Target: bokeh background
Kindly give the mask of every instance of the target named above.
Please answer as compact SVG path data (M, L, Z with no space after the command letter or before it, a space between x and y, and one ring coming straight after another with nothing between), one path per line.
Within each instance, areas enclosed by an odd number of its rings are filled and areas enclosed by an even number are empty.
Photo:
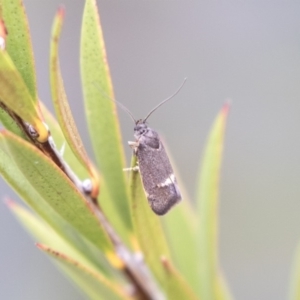
M137 118L142 117L160 101L173 93L187 75L188 81L179 95L152 116L148 122L164 136L191 197L195 197L196 181L199 163L209 128L226 98L232 98L232 107L228 123L221 180L219 238L220 262L233 295L237 299L287 299L291 267L297 244L300 240L300 58L300 1L129 1L98 1L116 99L128 107ZM86 299L57 270L48 259L35 248L33 241L12 216L4 204L0 202L0 299ZM66 18L62 34L60 54L62 70L67 92L78 126L90 153L91 149L84 119L79 67L79 46L81 19L84 1L74 0L65 0ZM52 109L50 100L48 60L50 31L54 14L61 0L24 0L29 19L36 62L40 98ZM131 155L125 141L131 140L133 125L129 117L120 110L120 118L127 159ZM1 198L7 197L18 198L2 180L0 184Z

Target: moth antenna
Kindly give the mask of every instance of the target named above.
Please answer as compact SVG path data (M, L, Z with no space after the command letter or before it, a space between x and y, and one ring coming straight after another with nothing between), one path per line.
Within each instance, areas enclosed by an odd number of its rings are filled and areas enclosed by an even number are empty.
M110 100L115 103L126 112L128 113L128 114L136 125L137 121L133 116L133 115L128 108L121 103L116 100L112 98L100 87L95 83L93 83L97 89L98 89L101 94Z
M121 108L126 112L128 113L128 114L136 125L137 121L133 116L129 109L121 103L116 100L112 99L109 99L114 102Z
M154 111L155 111L161 106L169 100L173 98L173 97L177 95L184 85L187 79L188 78L184 78L183 82L180 86L175 93L166 99L164 100L151 110L143 121L144 124L146 121Z

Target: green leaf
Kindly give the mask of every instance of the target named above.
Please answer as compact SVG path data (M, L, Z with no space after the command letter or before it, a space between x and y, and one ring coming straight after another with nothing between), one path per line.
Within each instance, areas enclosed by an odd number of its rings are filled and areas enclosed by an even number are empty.
M58 214L36 191L20 171L10 156L3 151L0 146L0 172L2 176L11 187L17 192L21 199L41 217L45 221L64 239L79 251L80 251L83 256L88 258L96 266L100 269L106 272L111 269L107 265L106 261L104 261L104 255L92 244L83 237Z
M132 203L131 202L132 215L134 227L138 241L148 265L151 269L163 288L165 289L169 299L195 299L196 297L186 282L172 264L170 260L171 257L169 247L164 232L162 228L161 219L165 219L169 215L176 211L178 207L173 208L166 216L160 217L154 214L149 205L144 191L139 172L131 172L130 177L130 187ZM131 167L136 166L137 160L136 156L133 156ZM180 240L178 234L176 240ZM178 249L174 249L174 253L176 253ZM176 241L174 245L178 245ZM186 248L184 253L187 253ZM164 263L162 265L162 258ZM185 245L180 246L184 247Z
M93 295L92 299L102 299L106 296L110 299L129 299L117 284L108 280L88 261L79 253L59 236L46 224L40 220L27 210L9 200L8 204L14 214L23 225L39 242L46 243L50 247L39 244L39 248L57 259L62 266L62 268L82 289L87 294L91 296ZM68 253L67 256L60 253ZM55 251L51 249L51 248L57 249Z
M66 160L68 164L77 176L81 179L86 179L89 175L86 169L79 163L77 158L74 154L70 147L66 142L65 138L57 121L52 114L43 103L40 102L40 106L42 114L46 123L49 127L51 135L52 136L57 148L60 149L64 148L63 155L64 159Z
M224 137L226 121L229 109L229 104L227 103L218 115L210 132L205 151L200 176L198 192L198 212L199 226L198 233L199 237L198 241L199 265L200 276L199 280L200 298L204 300L213 300L217 299L217 295L220 295L218 259L217 258L217 221L219 180Z
M91 299L100 300L104 299L115 300L120 300L125 299L130 300L132 298L125 294L124 290L114 283L109 281L99 273L95 272L94 271L79 263L68 255L59 252L44 245L39 244L36 246L51 256L57 261L58 261L59 265L69 276L89 297Z
M133 225L134 223L134 229L146 261L149 266L161 284L164 284L165 278L165 272L161 263L161 258L164 257L170 260L170 252L167 244L159 217L153 213L148 203L142 184L139 172L131 172L130 177L130 185L132 204L131 202ZM136 156L133 156L132 163L132 167L136 166Z
M64 15L64 11L63 8L60 8L57 13L53 23L52 32L50 58L50 73L51 89L53 102L58 120L64 135L66 139L68 144L77 158L80 163L89 171L92 178L97 180L96 175L88 157L78 131L73 117L70 108L65 91L60 69L58 54L58 44L62 27ZM94 189L98 189L96 185ZM99 182L94 182L95 185Z
M299 243L296 250L295 256L292 267L291 281L290 283L289 298L291 300L300 300L300 243Z
M172 256L174 259L174 263L182 275L191 286L195 292L198 290L199 283L198 276L198 257L199 255L197 249L197 230L195 217L189 206L188 199L183 196L183 202L174 207L167 215L163 217L163 225ZM182 187L180 188L182 193ZM177 176L177 181L179 182Z
M38 139L41 142L45 141L48 137L48 133L47 129L44 125L40 117L38 109L37 104L33 102L33 99L23 79L6 51L0 51L0 98L3 103L11 110L15 113L25 121L31 124L37 131L40 135Z
M112 245L106 234L88 204L83 197L77 190L72 183L60 169L47 157L43 155L40 151L30 144L8 132L3 132L0 138L0 144L5 143L19 168L24 175L37 191L57 213L61 216L89 240L106 253L112 251Z
M8 31L6 43L6 49L20 74L23 79L34 102L37 103L38 101L36 86L35 70L33 54L29 29L28 23L23 3L21 0L0 0L2 18L4 19L5 25Z
M197 300L196 296L181 275L167 259L163 259L162 262L165 269L166 277L166 289L168 297L168 299L177 300L183 300L181 299L190 300Z
M44 245L38 244L38 248L42 250L51 256L68 275L89 297L91 299L99 300L103 299L120 300L126 299L128 300L133 299L125 294L124 290L123 290L117 285L108 280L99 273L93 271L74 260L68 255L59 252L48 247Z
M56 247L60 251L68 253L75 259L79 260L83 263L88 264L86 265L91 265L89 261L88 261L81 255L72 247L70 245L67 241L57 234L53 229L40 219L38 218L29 211L16 203L10 200L7 203L10 209L22 224L34 237L36 239L40 242L45 243L52 247Z
M104 181L102 188L107 188L112 201L103 201L100 195L101 206L111 222L122 237L128 240L128 232L132 232L132 227L129 204L129 196L128 189L123 170L124 166L124 155L122 146L119 126L114 102L110 101L106 95L113 98L113 92L109 69L106 58L105 47L95 0L87 0L85 4L82 27L80 62L86 113L89 130L96 159L103 177ZM100 85L102 92L99 92L96 85Z
M10 114L0 106L0 118L1 122L5 128L17 135L27 140L28 139L23 130L18 126L16 121L12 118Z
M183 200L162 218L163 226L172 256L174 260L174 263L182 275L191 286L195 292L198 290L199 283L198 276L199 275L198 268L198 259L197 242L198 236L196 215L194 212L190 198L187 193L178 172L174 161L165 142L164 144L167 152L177 180L182 196Z
M216 296L216 300L232 300L233 298L229 290L228 285L221 271L219 269L219 275L217 279Z

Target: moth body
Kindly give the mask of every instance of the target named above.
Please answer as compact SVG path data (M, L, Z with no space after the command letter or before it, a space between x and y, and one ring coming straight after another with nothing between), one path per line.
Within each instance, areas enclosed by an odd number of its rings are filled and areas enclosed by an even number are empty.
M144 120L137 120L134 129L135 142L129 142L129 145L133 148L134 152L137 157L139 169L143 185L147 198L152 209L157 215L163 215L169 211L171 207L178 203L182 198L173 170L166 152L157 132L146 125Z

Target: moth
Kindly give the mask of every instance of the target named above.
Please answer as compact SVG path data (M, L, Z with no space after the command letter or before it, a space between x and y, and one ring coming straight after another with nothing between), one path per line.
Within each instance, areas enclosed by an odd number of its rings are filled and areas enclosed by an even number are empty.
M148 115L143 119L136 120L128 109L118 102L117 102L130 116L135 123L134 132L135 141L129 141L128 144L133 149L133 153L137 156L138 165L136 167L127 169L125 170L139 170L146 196L153 211L158 215L164 215L176 204L182 200L182 196L178 185L169 159L162 142L157 132L148 126L146 122L150 115L166 102L175 96L180 90L186 81L186 77L178 90L170 97L160 103L148 113Z

